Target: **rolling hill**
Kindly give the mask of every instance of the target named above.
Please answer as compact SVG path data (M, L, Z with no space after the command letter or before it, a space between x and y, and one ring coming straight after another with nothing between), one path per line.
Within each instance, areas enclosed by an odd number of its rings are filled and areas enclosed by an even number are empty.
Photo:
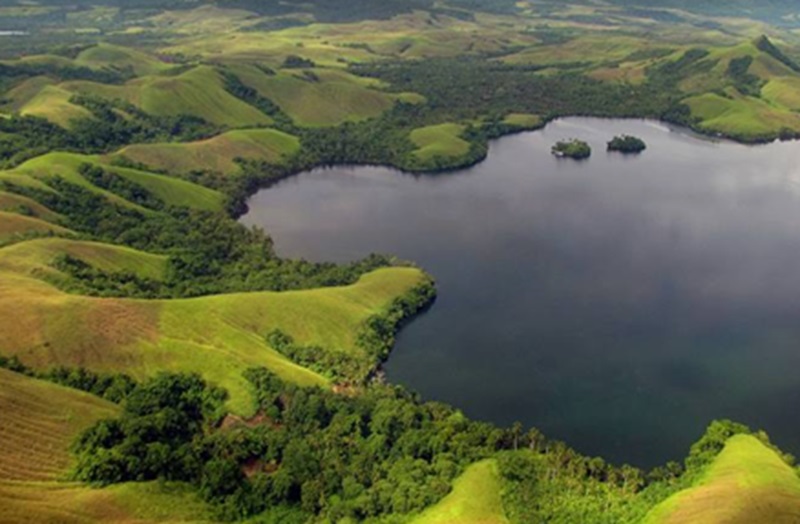
M240 159L261 161L279 165L298 151L301 145L296 137L273 129L258 129L256 130L240 130L230 131L210 139L187 143L167 143L134 145L128 146L109 156L113 158L124 157L134 162L148 166L154 169L177 174L208 170L230 175L240 174L241 169L235 160Z
M152 75L136 78L123 85L115 85L86 81L71 81L62 83L58 88L66 92L88 94L110 99L122 99L153 115L188 115L200 118L217 125L231 128L267 125L271 123L271 119L256 109L230 94L225 90L223 82L214 67L202 65L176 75ZM50 119L48 113L42 112L40 115Z
M86 188L106 197L112 202L128 207L141 208L117 195L94 185L79 173L80 166L86 163L100 167L139 185L167 204L205 210L218 210L222 208L224 198L222 194L214 190L173 177L146 172L138 170L114 166L104 163L95 156L70 153L50 153L30 160L11 170L0 172L0 179L15 184L44 188L49 177L58 176L67 181Z
M0 429L0 446L4 450L0 455L0 522L11 524L37 522L72 524L86 524L100 522L136 523L205 521L209 510L182 487L156 484L126 484L100 490L66 480L72 461L69 448L78 434L99 419L115 417L119 411L118 406L88 394L0 369L0 410L3 414L4 423Z
M736 435L727 442L723 450L709 467L696 485L671 497L656 507L645 519L644 524L676 524L683 523L712 524L741 524L761 522L780 523L791 523L800 521L800 479L795 471L782 460L775 452L751 435Z
M212 382L227 388L231 393L230 408L241 414L251 414L253 407L248 386L241 374L248 367L265 366L286 380L303 385L324 385L329 382L319 375L290 361L268 345L263 335L277 328L292 336L298 343L323 347L329 351L357 352L355 337L360 326L369 316L382 310L395 297L404 293L421 281L422 272L409 268L392 268L379 270L365 276L351 286L315 289L306 291L245 293L178 300L103 299L66 294L47 282L66 277L47 265L58 253L68 253L106 271L131 270L143 276L159 278L163 270L163 258L109 245L45 239L22 242L0 249L0 328L4 334L4 342L0 350L6 356L18 355L26 364L38 369L59 365L103 371L124 371L141 378L160 370L198 372Z

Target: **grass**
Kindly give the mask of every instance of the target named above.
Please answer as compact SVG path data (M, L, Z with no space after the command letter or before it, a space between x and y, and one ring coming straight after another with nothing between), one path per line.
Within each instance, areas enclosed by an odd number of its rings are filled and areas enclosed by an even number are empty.
M206 31L201 36L195 28L196 38L185 39L165 49L166 52L200 55L212 60L230 60L266 63L275 66L280 65L287 55L296 54L313 60L324 67L343 68L347 62L364 62L393 57L414 58L446 56L484 52L497 53L506 49L535 42L535 38L508 30L511 19L480 15L481 22L462 20L445 16L432 17L429 13L418 11L385 20L367 20L351 23L330 24L316 23L267 33L236 31L236 26L241 24L234 14L224 23L225 13L218 13L218 24L225 25L224 30ZM181 16L189 19L194 11L184 11Z
M59 220L60 215L50 210L36 201L26 197L12 193L0 191L0 211L18 211L22 209L29 211L32 216L46 221L53 222Z
M129 69L137 76L155 74L169 68L170 66L143 52L130 48L104 43L100 43L81 52L75 59L76 65L98 69L108 68Z
M3 95L4 101L0 103L0 107L9 112L19 112L29 102L34 98L46 87L54 84L53 80L46 76L42 75L29 78L18 84Z
M21 235L32 233L41 233L68 234L72 232L65 228L47 222L38 218L26 216L4 211L0 211L0 240L6 240Z
M0 446L4 450L0 457L0 479L19 481L52 481L64 476L71 463L68 451L70 444L78 432L99 419L114 416L118 410L116 406L91 395L23 376L0 368L0 410L3 414L3 423L0 427Z
M392 107L399 96L376 90L381 85L374 81L354 76L344 72L330 69L313 69L318 81L313 81L302 77L301 73L289 70L284 70L273 76L268 75L256 68L248 66L237 66L232 69L243 82L274 102L299 125L308 126L331 126L350 121L360 121L377 116Z
M187 173L197 170L209 170L235 176L241 172L240 166L235 160L239 158L262 161L274 164L281 163L300 149L299 140L294 136L272 129L259 129L257 130L239 130L231 131L209 139L190 143L171 143L132 145L117 152L112 157L124 157L138 163L171 173Z
M542 124L542 120L540 116L532 114L518 113L511 113L505 117L503 122L506 124L526 129L536 128Z
M96 489L80 484L56 482L14 483L0 480L0 504L2 508L2 523L7 524L27 524L31 522L59 524L88 524L112 522L116 524L199 523L211 522L209 508L185 486L153 483L136 483L122 484L102 489Z
M198 117L215 124L232 128L265 125L271 124L271 119L258 110L225 91L222 79L213 67L202 65L175 76L165 76L151 75L132 80L121 86L82 81L64 82L60 88L68 92L85 93L112 99L119 98L127 101L154 115L189 115Z
M469 150L469 143L459 137L464 130L464 126L457 124L449 123L415 129L410 134L410 139L418 147L414 154L422 162L428 162L440 157L450 158L465 155Z
M0 411L3 415L3 423L0 427L0 515L0 521L10 524L35 522L79 524L101 522L131 523L204 521L208 509L184 487L167 484L124 484L101 490L64 480L72 463L69 447L80 432L98 420L115 416L119 410L118 406L88 394L0 369Z
M47 255L62 250L75 253L75 245L62 246L33 241L19 243L0 250L0 331L5 335L0 353L17 356L36 368L56 365L83 366L100 371L124 371L142 379L160 370L197 372L230 391L230 408L240 414L251 414L253 407L249 386L240 374L249 367L265 366L286 380L302 385L327 385L327 379L290 361L265 343L264 334L278 327L302 344L319 345L327 350L357 352L355 337L363 321L420 281L423 273L413 268L386 268L366 275L351 286L278 293L267 292L224 295L182 300L154 300L104 299L65 294L37 278L46 268ZM156 269L160 261L138 253L95 244L80 252L92 264L106 263L117 267L149 264Z
M761 99L744 96L730 89L726 98L715 93L705 94L690 98L684 101L690 108L693 116L697 117L701 120L700 127L706 131L713 132L718 132L739 138L754 138L777 133L784 128L800 131L800 116L783 107L772 105Z
M656 507L645 520L645 524L691 523L696 524L741 524L761 522L778 524L800 522L800 479L795 471L790 467L774 452L753 436L737 435L730 439L723 450L697 485L671 497Z
M512 55L503 60L509 63L516 64L533 64L542 65L572 63L599 63L623 60L635 52L655 48L653 42L637 37L612 34L604 34L589 33L557 45L538 46Z
M22 242L3 249L0 258L0 271L5 270L30 275L56 275L56 271L49 265L57 255L67 254L103 271L112 272L124 271L133 273L143 278L162 280L166 274L167 260L165 256L151 254L125 247L101 243L60 238L46 238Z
M55 85L45 85L38 93L27 101L19 110L19 114L44 118L69 130L72 121L82 119L93 118L91 112L84 108L73 104L69 102L73 94L67 90Z
M441 501L424 512L410 523L414 524L508 524L509 520L505 516L502 504L500 482L497 464L494 460L488 459L471 465L454 483L452 492Z
M781 77L770 80L762 89L762 95L764 99L771 102L788 108L795 111L800 110L800 78L794 77Z
M224 203L224 196L217 191L186 181L167 176L131 169L113 166L103 163L98 157L69 153L50 153L30 160L12 170L0 173L0 180L6 179L13 183L21 177L44 183L51 176L59 176L70 182L84 187L107 197L109 201L128 207L138 207L114 194L93 185L77 171L82 163L94 164L140 185L168 204L212 211L221 209Z

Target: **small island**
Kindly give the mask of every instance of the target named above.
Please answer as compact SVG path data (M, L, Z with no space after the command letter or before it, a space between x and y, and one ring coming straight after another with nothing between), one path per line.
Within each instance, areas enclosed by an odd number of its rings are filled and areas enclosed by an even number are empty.
M608 151L613 151L620 152L624 154L638 154L645 150L647 146L643 140L637 137L628 135L621 135L613 138L608 144Z
M567 157L578 160L586 159L591 156L591 148L587 142L575 139L565 141L559 141L551 149L552 154L560 158L565 158Z

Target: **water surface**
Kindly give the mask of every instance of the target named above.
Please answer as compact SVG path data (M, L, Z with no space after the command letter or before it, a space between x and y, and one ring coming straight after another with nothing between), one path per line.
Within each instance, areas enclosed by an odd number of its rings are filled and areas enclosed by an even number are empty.
M582 452L645 467L682 458L712 418L729 418L766 429L775 442L789 451L800 454L800 421L793 410L800 404L800 143L786 143L755 147L708 140L652 122L572 118L554 122L542 131L507 137L493 143L487 161L473 168L446 175L415 176L380 167L347 167L315 170L286 180L254 196L244 223L262 226L272 234L281 255L342 262L380 251L415 261L436 277L440 296L432 309L405 328L387 365L389 378L421 393L425 398L449 402L474 417L506 425L517 420L564 440ZM585 139L595 150L587 162L555 159L548 151L555 141L571 137ZM642 137L650 148L635 158L605 152L605 141L622 132Z

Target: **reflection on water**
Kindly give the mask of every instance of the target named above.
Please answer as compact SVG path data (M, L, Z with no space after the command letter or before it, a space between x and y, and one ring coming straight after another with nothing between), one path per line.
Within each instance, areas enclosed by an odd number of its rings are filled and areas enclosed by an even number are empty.
M419 177L375 167L320 169L287 180L253 197L245 223L266 227L282 254L321 260L350 260L377 250L415 261L436 277L440 293L436 306L403 330L387 368L390 378L434 399L452 403L474 417L506 424L518 419L587 453L645 466L681 458L711 419L726 417L766 429L779 445L800 453L800 424L792 414L800 396L800 220L800 143L782 143L753 147L714 141L651 122L573 118L554 122L543 131L508 137L493 144L487 162L455 174ZM583 163L556 159L548 152L555 141L573 136L591 143L594 157ZM636 158L606 153L604 143L620 132L636 135L647 141L648 150Z

